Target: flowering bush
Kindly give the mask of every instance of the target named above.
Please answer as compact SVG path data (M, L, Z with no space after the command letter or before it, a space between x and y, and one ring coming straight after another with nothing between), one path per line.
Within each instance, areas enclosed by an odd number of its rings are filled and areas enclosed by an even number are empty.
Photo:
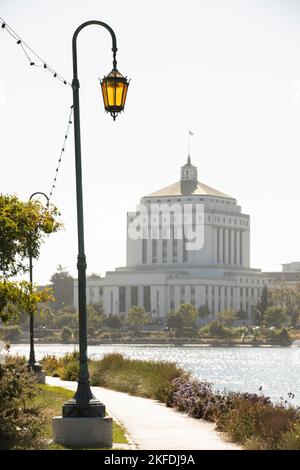
M35 402L35 398L38 392L34 376L28 372L26 364L22 363L22 358L18 358L15 362L11 357L6 364L0 364L0 449L27 449L42 448L43 444L43 426L45 419L42 409Z

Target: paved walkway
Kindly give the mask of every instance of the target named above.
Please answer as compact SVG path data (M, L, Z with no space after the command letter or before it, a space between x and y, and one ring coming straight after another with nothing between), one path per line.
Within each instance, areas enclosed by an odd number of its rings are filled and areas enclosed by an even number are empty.
M237 445L227 442L222 435L215 430L215 425L202 420L194 419L167 407L163 404L153 400L144 398L131 396L125 393L120 392L100 387L92 387L93 394L105 404L110 415L116 418L126 429L130 437L138 449L155 450L155 449L176 450L192 450L196 449L205 450L239 450ZM46 382L50 385L62 386L71 390L75 390L77 386L76 382L61 381L59 378L47 377Z

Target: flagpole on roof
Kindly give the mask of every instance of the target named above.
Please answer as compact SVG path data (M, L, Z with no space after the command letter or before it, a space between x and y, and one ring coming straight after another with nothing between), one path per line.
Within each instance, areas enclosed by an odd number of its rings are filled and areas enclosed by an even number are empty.
M188 133L188 160L190 160L190 136L193 136L194 135L192 131L189 130Z

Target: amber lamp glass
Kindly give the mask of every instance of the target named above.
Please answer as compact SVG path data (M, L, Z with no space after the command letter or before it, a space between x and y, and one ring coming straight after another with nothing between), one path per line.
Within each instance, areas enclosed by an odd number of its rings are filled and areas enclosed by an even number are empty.
M115 67L107 76L102 79L101 84L105 110L111 114L114 120L119 113L124 110L126 98L129 82Z

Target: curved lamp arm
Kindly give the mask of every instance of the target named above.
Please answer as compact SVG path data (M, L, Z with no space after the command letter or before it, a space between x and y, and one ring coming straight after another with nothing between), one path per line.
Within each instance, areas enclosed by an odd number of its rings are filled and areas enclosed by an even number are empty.
M37 192L33 193L30 197L29 200L30 202L33 198L34 197L37 195L41 195L45 197L47 201L47 209L49 206L49 197L43 192Z
M77 57L77 38L80 31L87 26L92 25L98 25L103 27L108 30L111 36L112 40L113 62L113 68L116 68L117 64L116 56L117 50L117 43L116 36L113 30L110 26L103 22L96 20L91 20L84 23L78 27L74 33L72 41L73 64L73 81L72 86L79 86L78 80Z

